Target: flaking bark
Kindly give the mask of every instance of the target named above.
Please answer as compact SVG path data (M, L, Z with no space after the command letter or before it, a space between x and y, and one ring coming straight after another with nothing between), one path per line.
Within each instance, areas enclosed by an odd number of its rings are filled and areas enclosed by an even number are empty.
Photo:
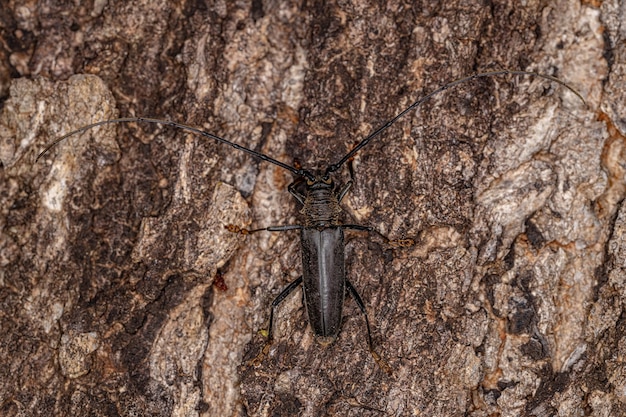
M72 4L43 1L3 6L0 137L1 178L0 254L0 415L186 416L379 415L477 416L626 415L626 369L620 359L625 356L626 245L624 105L623 4L560 2L377 2L162 2L135 0ZM356 142L418 98L443 84L473 73L503 68L534 71L559 76L586 97L586 105L559 85L531 77L500 77L472 82L439 95L402 120L354 158L355 185L343 201L346 222L372 226L389 238L415 237L415 247L391 250L380 240L362 233L348 233L347 275L363 297L372 321L376 346L394 370L388 377L368 353L363 319L353 300L347 299L342 330L336 343L324 348L314 342L299 295L289 297L277 312L274 345L258 369L247 364L261 349L271 301L287 283L301 275L297 232L269 233L243 238L226 231L224 224L264 226L298 223L298 206L287 192L290 174L224 146L171 129L142 124L103 127L69 139L36 163L34 158L49 140L92 121L133 115L165 118L197 126L283 161L314 169L338 161ZM227 291L211 286L218 267L223 270ZM335 180L348 181L347 168Z

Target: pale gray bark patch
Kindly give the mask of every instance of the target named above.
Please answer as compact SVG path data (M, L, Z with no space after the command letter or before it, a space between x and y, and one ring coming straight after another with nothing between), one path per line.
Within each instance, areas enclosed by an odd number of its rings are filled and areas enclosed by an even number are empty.
M0 415L188 416L383 415L477 416L626 415L624 356L626 352L626 288L624 90L624 5L618 1L590 2L371 2L182 2L137 0L71 4L46 1L5 7L2 16L0 146L0 358ZM505 68L534 71L559 77L585 96L585 105L565 88L538 78L505 76L471 82L438 95L389 129L354 158L355 184L343 200L346 223L369 225L391 238L413 237L416 246L393 250L363 233L347 234L347 275L365 300L376 346L394 371L390 377L377 366L367 349L364 321L353 300L346 299L343 328L336 342L325 348L314 341L298 291L277 310L274 343L259 368L247 364L263 347L271 299L301 274L297 232L255 234L247 238L227 232L225 225L258 227L299 223L298 205L286 191L292 177L278 167L255 160L231 148L169 128L138 123L104 126L72 137L35 162L45 143L94 120L133 116L160 117L197 126L290 164L296 161L312 171L337 161L360 139L421 96L445 83L476 72ZM219 267L224 271L226 292L211 285ZM350 179L345 168L334 178L339 184Z

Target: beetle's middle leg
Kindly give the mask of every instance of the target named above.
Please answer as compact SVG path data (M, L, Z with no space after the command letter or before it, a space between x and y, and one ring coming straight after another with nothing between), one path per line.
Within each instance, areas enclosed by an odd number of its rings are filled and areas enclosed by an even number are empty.
M296 230L302 229L304 227L301 225L291 225L271 226L263 228L255 229L251 229L253 230L242 228L233 224L229 224L224 227L230 232L244 235L248 235L262 231L279 232L283 231Z
M382 238L385 242L388 245L392 248L409 247L415 245L415 240L411 238L399 239L390 239L372 227L352 224L347 224L345 225L341 225L342 228L347 229L361 231L366 231L374 233Z

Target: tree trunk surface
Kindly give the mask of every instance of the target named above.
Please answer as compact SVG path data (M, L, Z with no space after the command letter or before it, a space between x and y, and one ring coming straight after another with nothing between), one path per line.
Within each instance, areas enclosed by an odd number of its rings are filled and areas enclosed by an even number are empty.
M626 416L626 164L625 3L558 1L337 2L112 0L75 2L6 0L1 6L0 115L0 416ZM346 295L341 333L332 345L316 344L299 289L276 308L273 343L258 365L250 363L263 350L272 299L302 274L298 231L261 232L246 237L227 231L225 225L253 228L301 224L300 205L286 190L294 177L286 170L212 140L174 128L141 122L100 126L72 136L35 161L48 142L84 125L117 117L156 117L195 126L293 166L298 164L312 172L337 162L360 140L421 97L444 84L475 73L502 69L531 71L558 77L583 95L585 103L564 86L538 77L507 75L480 78L446 90L412 110L364 148L333 177L337 184L355 181L342 202L342 223L369 226L390 239L414 238L412 247L394 247L375 233L345 231L346 275L362 297L371 324L374 346L392 370L386 374L369 353L364 318L352 296Z

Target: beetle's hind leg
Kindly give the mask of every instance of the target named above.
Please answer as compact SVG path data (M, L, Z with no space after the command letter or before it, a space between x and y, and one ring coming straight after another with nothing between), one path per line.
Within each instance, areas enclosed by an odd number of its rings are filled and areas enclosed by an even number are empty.
M273 325L275 308L283 302L287 296L288 296L299 286L300 286L303 280L302 276L301 276L285 287L277 297L272 302L270 311L269 326L267 332L267 341L259 354L248 363L253 366L259 366L262 361L267 355L269 352L270 347L273 341Z
M371 331L367 312L366 311L365 306L360 296L357 291L351 283L346 279L346 288L347 290L355 301L363 314L365 319L367 330L367 335L368 347L371 354L373 358L380 368L388 374L392 375L392 369L387 363L374 349L371 335Z
M295 289L302 283L303 278L300 276L281 291L281 292L273 301L271 305L269 324L269 327L267 331L267 341L259 354L253 359L248 362L249 365L254 366L258 366L269 352L270 347L273 341L273 330L274 312L276 307ZM272 226L255 229L247 229L231 224L225 226L228 231L246 236L262 231L279 232L302 229L303 225L290 225Z

